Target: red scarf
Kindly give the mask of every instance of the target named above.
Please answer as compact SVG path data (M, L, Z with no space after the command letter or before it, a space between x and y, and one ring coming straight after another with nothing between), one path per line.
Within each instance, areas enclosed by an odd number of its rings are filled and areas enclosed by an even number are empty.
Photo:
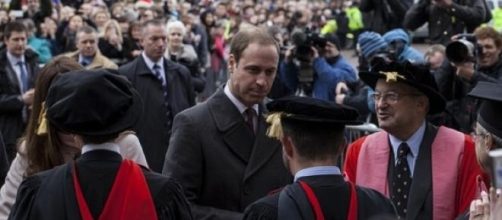
M144 220L157 219L157 215L153 201L143 173L138 165L129 160L123 160L120 167L102 212L99 217L100 220L111 219ZM81 215L83 220L94 220L90 212L82 192L78 179L75 164L74 164L72 173L75 192Z

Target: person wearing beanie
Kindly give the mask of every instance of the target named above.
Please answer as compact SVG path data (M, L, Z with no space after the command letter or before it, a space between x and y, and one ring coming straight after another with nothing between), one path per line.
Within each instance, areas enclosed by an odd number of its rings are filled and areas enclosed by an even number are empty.
M372 67L371 71L359 73L360 78L374 90L373 98L375 102L375 108L379 126L382 130L357 140L350 145L347 152L344 166L346 177L357 185L372 188L392 199L399 215L403 219L413 220L418 219L454 219L465 212L476 195L477 188L476 177L482 174L481 169L476 162L474 142L470 136L447 127L436 127L427 120L426 116L443 112L447 103L437 89L436 81L425 64L415 64L407 61L400 62L381 63Z
M127 159L123 159L119 153L121 147L113 141L123 131L131 128L143 112L142 100L139 94L128 80L113 70L100 69L102 70L77 70L58 75L50 86L46 100L46 119L53 126L72 135L75 141L83 144L81 157L47 171L38 173L27 178L20 186L17 198L10 215L10 219L49 219L53 220L66 219L126 219L130 220L171 219L192 219L190 207L179 184L173 180L144 168Z
M388 50L388 45L381 35L375 32L372 32L368 31L361 34L360 34L357 42L359 46L362 55L366 60L370 60L375 54L385 52Z
M388 32L383 35L384 40L388 43L389 47L389 52L394 56L397 61L402 62L406 60L416 63L423 63L425 62L423 54L411 46L410 37L403 29L399 28L398 29L394 29Z
M280 63L279 74L280 79L284 81L287 88L293 93L302 94L323 100L334 101L335 97L335 87L340 82L352 82L357 80L357 74L355 70L346 59L342 56L341 51L340 42L334 33L321 38L325 42L324 45L315 45L311 47L312 56L310 61L312 66L311 69L311 78L309 82L301 79L303 75L304 71L300 72L300 67L295 60L294 52L295 48L292 48L287 51L285 55L285 59Z

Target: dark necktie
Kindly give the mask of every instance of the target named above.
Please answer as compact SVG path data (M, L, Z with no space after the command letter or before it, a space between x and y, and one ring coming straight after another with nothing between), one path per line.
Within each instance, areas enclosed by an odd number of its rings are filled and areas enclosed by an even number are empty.
M252 108L247 108L244 113L246 118L246 123L247 125L253 133L254 135L255 131L254 124L254 119L256 114L254 109Z
M86 67L89 63L87 61L83 60L79 63L84 67Z
M163 90L164 104L166 107L167 111L166 112L166 116L167 114L168 118L171 118L171 113L169 104L168 99L168 95L167 78L165 81L164 78L162 76L160 65L154 64L153 68L153 72L156 78L161 82L162 90Z
M410 150L409 146L404 142L398 147L397 155L396 159L397 163L395 166L393 174L392 199L397 210L399 217L405 218L407 211L407 203L409 195L409 192L412 180L411 176L411 172L406 158Z
M24 62L20 61L16 64L19 66L20 70L20 81L21 79L20 85L22 93L26 92L28 89L28 76L25 70L24 66Z

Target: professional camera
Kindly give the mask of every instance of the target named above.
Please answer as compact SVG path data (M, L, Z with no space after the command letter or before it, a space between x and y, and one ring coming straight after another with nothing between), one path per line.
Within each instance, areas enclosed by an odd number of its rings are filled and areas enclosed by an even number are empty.
M295 49L293 52L293 57L299 66L299 73L298 78L302 92L308 95L312 92L312 86L314 79L314 72L312 64L313 60L313 54L312 47L314 47L318 50L319 54L323 54L325 46L326 46L327 40L316 33L313 33L307 30L306 32L298 31L293 32L291 36L291 40L295 47Z
M446 48L446 55L449 60L454 63L476 62L476 59L478 55L482 54L482 47L478 46L476 42L476 38L472 35L467 35L461 34L463 35L459 35L460 39L455 40L448 44Z

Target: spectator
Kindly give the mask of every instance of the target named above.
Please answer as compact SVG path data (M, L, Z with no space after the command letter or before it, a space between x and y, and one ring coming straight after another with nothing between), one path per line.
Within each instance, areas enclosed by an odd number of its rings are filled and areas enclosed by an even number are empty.
M52 57L51 46L50 42L45 39L36 37L35 32L36 34L36 29L35 25L32 20L28 19L24 19L23 22L27 30L28 39L27 43L30 48L35 52L37 53L39 59L39 63L44 64L48 62Z
M402 29L394 29L384 34L383 37L389 46L389 53L396 58L394 58L397 62L402 62L407 60L416 63L424 63L424 58L423 54L411 46L410 36Z
M137 22L133 22L129 27L127 36L124 40L124 53L128 61L131 61L141 54L142 50L141 43L140 44L141 34L141 23Z
M420 0L415 4L406 12L404 19L404 27L413 31L420 27L427 22L428 24L428 28L429 38L432 43L437 43L445 45L450 41L451 37L457 34L464 33L464 31L471 32L474 28L482 24L483 20L485 17L485 8L483 0L462 1L446 0Z
M446 59L445 48L446 47L440 44L434 44L429 47L426 51L424 55L424 58L430 69L434 76L437 69L438 70L445 61Z
M97 31L93 28L88 26L84 26L76 32L76 39L77 51L71 52L64 55L70 57L79 63L87 69L109 68L117 70L118 66L106 57L102 55L98 47L98 35Z
M0 69L0 131L3 135L9 160L11 162L15 155L17 139L21 136L25 128L30 112L30 107L33 102L34 91L33 88L38 70L38 57L36 53L27 48L27 43L28 33L23 23L16 21L7 24L4 30L4 42L7 47L0 52L0 66L5 67Z
M100 36L104 34L105 30L104 29L105 24L111 19L110 16L109 12L106 10L101 9L100 11L99 9L95 11L94 12L92 15L92 20L95 24L100 35Z
M109 20L103 27L104 32L103 36L99 38L98 46L103 55L109 59L116 64L120 64L124 63L124 50L123 46L124 42L121 29L117 21L113 20Z
M169 145L169 139L171 135L172 123L173 118L180 112L194 105L195 103L195 96L190 73L184 66L175 63L167 59L163 56L167 46L167 33L165 25L161 20L150 20L143 24L141 32L142 33L141 44L144 50L141 55L137 56L134 60L124 65L119 68L119 73L127 77L138 91L144 100L144 105L145 113L134 127L143 146L147 161L153 171L160 172L164 163L165 155Z

